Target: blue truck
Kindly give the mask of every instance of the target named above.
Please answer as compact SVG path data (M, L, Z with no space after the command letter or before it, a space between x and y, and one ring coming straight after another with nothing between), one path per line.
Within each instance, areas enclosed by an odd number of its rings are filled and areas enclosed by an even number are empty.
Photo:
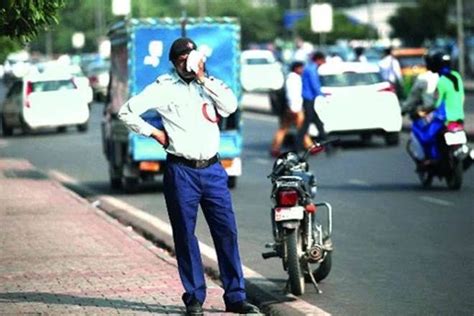
M153 139L129 131L117 117L117 113L122 105L131 97L137 94L160 75L169 71L172 66L168 59L168 51L173 41L183 35L192 38L203 52L207 55L206 68L210 76L214 75L225 82L233 91L240 101L241 97L240 72L240 26L236 18L189 18L183 19L161 18L127 19L114 24L108 33L111 44L111 63L108 95L101 124L103 150L109 166L110 186L115 189L122 188L128 191L137 191L140 183L146 181L155 181L163 172L166 162L166 152L161 145ZM241 105L230 117L219 120L220 134L220 142L219 155L222 163L229 176L228 184L231 188L236 185L238 176L242 173L241 153L242 149L242 140ZM161 119L156 111L150 111L141 115L144 119L158 128L162 127Z

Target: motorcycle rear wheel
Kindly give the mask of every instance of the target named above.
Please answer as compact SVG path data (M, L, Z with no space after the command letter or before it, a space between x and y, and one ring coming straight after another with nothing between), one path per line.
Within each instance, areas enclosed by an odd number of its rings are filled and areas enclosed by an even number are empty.
M461 188L463 180L463 167L462 163L458 162L456 162L451 174L446 177L446 183L449 189L452 190L458 190Z
M294 229L286 231L285 238L285 242L287 249L287 259L289 279L290 291L292 294L298 296L304 294L305 288L304 274L300 259L302 252L301 244L301 240L298 229Z

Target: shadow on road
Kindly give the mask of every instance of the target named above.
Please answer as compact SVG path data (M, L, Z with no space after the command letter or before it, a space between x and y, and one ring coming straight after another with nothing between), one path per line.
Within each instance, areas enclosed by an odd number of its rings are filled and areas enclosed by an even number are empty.
M127 191L124 189L111 189L109 182L80 182L78 183L62 182L62 185L75 192L87 199L101 195L123 196L139 194L158 193L162 193L164 189L162 181L160 180L153 182L147 182L138 184L136 189L132 191Z
M353 183L355 184L348 183L348 184L335 185L331 185L321 184L319 188L326 190L342 191L359 192L412 192L450 192L443 183L439 183L439 186L436 184L432 187L428 189L423 188L421 185L412 183L370 183L370 185Z
M86 307L100 307L124 310L129 310L137 312L148 312L158 314L166 314L173 313L180 314L184 313L184 306L170 305L149 304L141 302L127 300L102 297L86 297L67 294L36 292L13 292L11 293L0 293L0 303L4 304L11 303L20 303L24 302L62 305L66 305ZM205 309L206 312L223 312L215 309Z

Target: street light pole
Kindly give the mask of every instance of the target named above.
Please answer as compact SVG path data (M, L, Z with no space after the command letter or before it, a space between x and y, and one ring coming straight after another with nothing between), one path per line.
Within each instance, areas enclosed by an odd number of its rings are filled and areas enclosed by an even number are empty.
M457 0L456 2L457 24L457 39L459 51L458 62L459 60L459 72L462 78L464 78L465 70L465 65L464 61L465 61L464 57L465 53L464 38L464 34L463 11L463 5L462 0Z
M199 14L200 17L205 17L207 14L207 7L206 0L198 0Z

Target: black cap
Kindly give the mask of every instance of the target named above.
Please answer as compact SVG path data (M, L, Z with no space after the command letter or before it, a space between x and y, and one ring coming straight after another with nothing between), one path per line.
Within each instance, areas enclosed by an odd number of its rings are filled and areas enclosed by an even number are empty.
M181 55L186 54L197 48L196 44L190 38L184 37L183 37L176 39L172 44L169 53L169 60L174 61Z

